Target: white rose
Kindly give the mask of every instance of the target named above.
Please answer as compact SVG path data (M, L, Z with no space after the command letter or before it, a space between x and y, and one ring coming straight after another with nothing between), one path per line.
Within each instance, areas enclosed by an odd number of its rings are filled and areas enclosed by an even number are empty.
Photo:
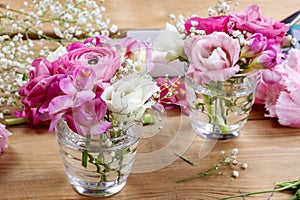
M159 35L154 40L152 44L152 57L154 61L166 60L169 61L175 60L179 58L180 59L186 59L186 56L184 52L184 41L182 37L176 29L175 26L173 29L172 25L167 25L167 29L165 30L161 30Z
M141 120L144 113L146 109L152 107L152 102L149 100L152 95L158 91L159 91L159 87L157 86L156 82L153 81L151 76L141 75L132 74L121 79L112 85L105 89L101 97L106 103L114 118L120 121L124 121Z

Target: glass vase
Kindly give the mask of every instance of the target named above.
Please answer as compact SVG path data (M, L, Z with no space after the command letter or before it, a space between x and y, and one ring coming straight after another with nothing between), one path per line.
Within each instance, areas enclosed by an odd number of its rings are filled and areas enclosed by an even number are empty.
M186 91L187 98L192 128L196 133L204 138L210 139L225 140L234 138L238 136L246 123L254 102L257 86L260 76L260 72L253 72L245 74L238 74L225 81L211 81L205 84L199 84L194 81L192 77L188 76L185 77Z
M94 136L89 135L83 136L75 133L70 129L65 121L61 120L57 125L55 129L57 134L57 140L60 148L60 152L67 177L74 189L80 194L88 196L101 197L109 196L117 193L124 187L131 170L136 154L142 127L142 123L136 122L123 123L123 122L114 123L114 128L104 133Z

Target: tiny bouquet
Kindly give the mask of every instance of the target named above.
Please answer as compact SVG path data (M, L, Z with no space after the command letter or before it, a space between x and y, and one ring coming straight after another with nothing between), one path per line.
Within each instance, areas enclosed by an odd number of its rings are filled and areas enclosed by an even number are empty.
M57 130L58 134L58 140L63 140L69 145L79 135L85 137L82 145L78 140L76 144L82 153L81 159L64 148L60 151L68 160L66 170L75 167L70 163L80 160L83 167L87 169L95 168L93 172L98 173L98 180L95 188L102 188L107 181L112 179L107 177L115 171L118 182L123 180L123 176L128 176L128 172L123 172L125 157L135 156L136 148L129 146L119 151L114 149L111 145L122 145L128 136L127 126L136 122L141 123L145 112L156 102L152 99L159 94L159 88L156 83L147 73L153 66L150 49L147 43L140 42L128 37L115 41L106 36L97 36L81 42L70 43L67 48L61 47L48 57L35 59L29 72L29 82L19 89L19 93L22 97L21 101L24 107L23 111L14 113L18 117L28 119L30 127L38 127L44 125L49 125L49 131ZM67 140L61 138L61 133L67 128L73 135ZM93 152L90 148L109 148L109 152L97 153ZM136 129L134 135L139 134ZM70 177L74 175L72 169ZM71 182L78 179L71 178ZM120 166L116 167L118 162ZM84 145L86 149L82 149Z
M196 84L204 85L203 90L210 91L208 95L203 94L201 98L196 95L188 105L193 109L197 109L205 112L209 122L218 126L219 132L224 133L228 133L234 130L226 125L228 120L232 124L230 113L241 112L250 112L255 96L255 87L252 93L248 94L246 102L241 102L240 97L234 98L227 98L228 90L224 82L233 85L237 78L242 82L245 76L256 74L256 78L265 83L270 84L274 81L269 76L275 67L284 62L286 57L281 48L287 40L287 32L289 27L282 23L266 17L261 14L260 9L257 5L252 5L239 12L230 12L226 14L204 18L197 16L191 16L189 17L170 15L173 24L167 23L165 30L161 30L160 34L153 42L152 47L155 55L154 60L164 60L171 61L177 59L185 63L185 74L186 84L190 81ZM245 118L246 116L240 114L241 118ZM225 97L220 100L219 96L225 96ZM187 96L190 93L187 87Z
M150 49L146 44L129 38L125 38L117 42L105 36L98 36L82 42L76 42L68 45L67 49L63 47L58 48L55 52L46 58L39 58L34 60L32 64L32 68L29 73L29 82L19 89L19 93L22 97L23 111L14 113L19 117L28 119L30 126L35 127L45 124L49 124L49 131L52 131L60 118L64 118L73 131L81 135L96 134L101 134L111 127L112 121L107 119L115 119L122 120L129 116L136 116L130 120L136 120L141 118L146 109L151 107L151 97L160 90L157 85L147 73L154 66L151 60ZM108 118L108 115L113 117Z

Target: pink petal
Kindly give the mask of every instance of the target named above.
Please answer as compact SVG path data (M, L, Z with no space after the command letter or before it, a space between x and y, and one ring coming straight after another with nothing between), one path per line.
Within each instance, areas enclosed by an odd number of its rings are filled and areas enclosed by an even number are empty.
M48 110L50 115L53 115L57 113L68 109L72 107L73 103L72 98L73 97L68 95L64 95L62 96L58 96L52 99L50 103L49 104Z

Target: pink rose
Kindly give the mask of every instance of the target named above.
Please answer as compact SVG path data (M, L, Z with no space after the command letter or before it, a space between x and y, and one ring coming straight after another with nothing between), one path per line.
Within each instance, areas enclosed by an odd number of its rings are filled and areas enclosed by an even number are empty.
M28 117L29 123L31 127L37 127L43 124L48 124L48 121L50 118L48 107L51 100L62 92L58 86L61 79L63 79L67 76L58 74L51 76L47 76L42 79L38 78L30 81L24 86L19 89L19 94L23 97L21 101L24 106L24 112L17 115L22 118Z
M187 75L193 75L195 81L201 84L207 83L212 80L215 81L224 81L231 77L239 71L239 66L235 64L239 60L240 47L239 42L231 37L225 33L221 32L215 32L209 35L200 36L200 35L193 37L189 38L185 41L184 48L188 58L189 63L189 67Z
M227 24L229 17L227 16L221 16L213 17L203 18L196 16L197 17L192 17L187 20L184 25L188 36L191 32L190 30L193 26L196 30L204 30L206 34L210 34L217 31L218 32L227 32Z
M53 75L54 73L52 63L50 63L47 59L41 58L37 58L39 59L35 59L32 63L32 67L30 71L29 72L29 78L30 80L38 78L43 78L44 76Z
M61 64L66 67L65 68L74 70L74 65L78 65L79 64L84 67L88 67L93 69L97 75L97 79L102 79L105 81L109 81L114 75L120 66L121 58L116 52L111 49L103 47L83 47L81 48L77 48L69 52L68 54L64 55L63 63Z
M4 150L4 149L8 147L8 137L12 134L6 129L5 125L4 125L0 123L0 155Z
M260 33L269 38L275 38L276 41L280 42L280 45L284 43L286 38L286 34L289 28L283 23L276 22L275 20L268 18L264 16L260 13L260 8L256 5L252 5L237 13L231 13L230 15L228 28L229 28L231 32L235 30L246 31L252 33Z

